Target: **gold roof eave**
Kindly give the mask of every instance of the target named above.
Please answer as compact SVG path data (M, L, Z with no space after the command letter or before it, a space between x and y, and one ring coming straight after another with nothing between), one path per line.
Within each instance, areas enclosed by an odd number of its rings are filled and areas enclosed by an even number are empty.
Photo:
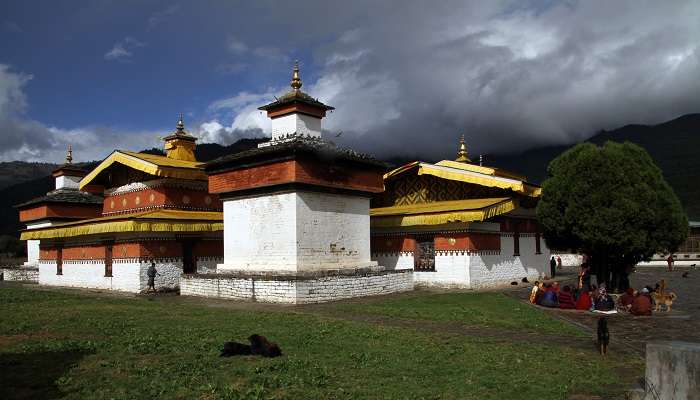
M478 199L447 201L400 206L376 208L370 210L371 221L370 226L374 228L385 227L402 227L422 225L437 225L455 222L480 222L509 212L518 207L518 200L511 198L488 198L486 199Z
M116 150L80 181L80 190L91 183L104 171L115 163L124 165L131 168L156 176L192 180L207 180L207 174L202 170L203 163L192 161L179 160L162 156L153 155L120 150Z
M445 160L436 164L432 164L416 161L397 168L387 173L383 177L385 181L396 177L412 169L417 168L417 175L432 175L440 178L474 184L489 187L495 187L503 189L509 189L515 192L532 197L537 197L541 196L541 188L518 179L507 176L498 176L498 171L493 168L479 166L451 161Z
M66 238L89 235L103 234L151 232L208 232L223 231L223 212L206 212L175 210L156 210L132 214L111 216L64 223L44 228L23 230L21 234L20 240L33 240Z

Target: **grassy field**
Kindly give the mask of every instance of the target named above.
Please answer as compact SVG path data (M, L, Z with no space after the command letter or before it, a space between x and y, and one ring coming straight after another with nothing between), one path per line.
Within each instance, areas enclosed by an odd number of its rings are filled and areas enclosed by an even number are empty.
M174 296L134 297L65 290L47 290L3 283L0 290L0 398L133 399L349 399L366 398L389 399L565 399L569 393L608 393L622 390L618 369L624 358L600 359L587 337L583 337L573 327L498 293L481 294L465 293L436 294L420 292L369 300L300 307L274 307L249 304L205 301ZM218 358L218 353L224 340L243 340L252 333L263 334L280 345L285 355L267 360L259 357ZM467 334L441 328L440 322L475 330L482 334ZM540 340L522 339L523 331L539 333ZM392 324L396 317L404 326ZM368 320L381 315L380 322Z

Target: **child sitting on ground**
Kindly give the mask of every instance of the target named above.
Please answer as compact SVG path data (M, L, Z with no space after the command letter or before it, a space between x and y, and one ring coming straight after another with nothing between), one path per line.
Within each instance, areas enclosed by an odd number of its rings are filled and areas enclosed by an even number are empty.
M559 307L562 309L574 309L576 305L575 304L574 300L570 286L565 285L559 295L558 302L559 300Z

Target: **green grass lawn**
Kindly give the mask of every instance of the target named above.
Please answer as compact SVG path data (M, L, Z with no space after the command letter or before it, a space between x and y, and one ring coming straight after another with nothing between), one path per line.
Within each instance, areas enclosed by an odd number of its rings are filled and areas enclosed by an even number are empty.
M601 393L622 382L615 369L625 360L616 358L601 359L592 349L516 341L492 341L483 337L345 320L343 314L361 315L363 306L369 310L366 315L386 315L404 318L428 319L496 327L516 335L522 324L531 319L539 322L527 324L525 329L569 335L574 328L497 293L485 294L459 293L436 296L421 292L360 303L341 303L320 307L231 307L209 307L206 302L177 297L122 297L67 290L43 290L2 283L0 291L0 399L33 398L104 399L351 399L363 398L390 399L558 399L572 392ZM222 342L230 340L244 341L251 333L260 333L279 344L285 355L272 359L254 357L218 358ZM572 340L587 341L591 339L572 336Z

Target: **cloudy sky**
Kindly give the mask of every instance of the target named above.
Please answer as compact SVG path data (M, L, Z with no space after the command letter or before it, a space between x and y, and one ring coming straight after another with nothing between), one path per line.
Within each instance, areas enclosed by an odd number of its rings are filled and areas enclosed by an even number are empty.
M70 142L78 161L103 158L115 148L138 150L161 145L159 139L173 130L179 112L185 113L187 128L204 142L231 143L241 137L269 134L269 120L255 109L288 90L293 59L300 60L304 91L337 108L323 123L330 138L375 155L432 158L452 157L460 134L465 134L472 154L519 152L539 145L569 143L589 137L600 129L612 129L628 123L659 123L700 109L700 1L443 1L178 1L58 1L26 0L0 2L0 160L61 161Z

